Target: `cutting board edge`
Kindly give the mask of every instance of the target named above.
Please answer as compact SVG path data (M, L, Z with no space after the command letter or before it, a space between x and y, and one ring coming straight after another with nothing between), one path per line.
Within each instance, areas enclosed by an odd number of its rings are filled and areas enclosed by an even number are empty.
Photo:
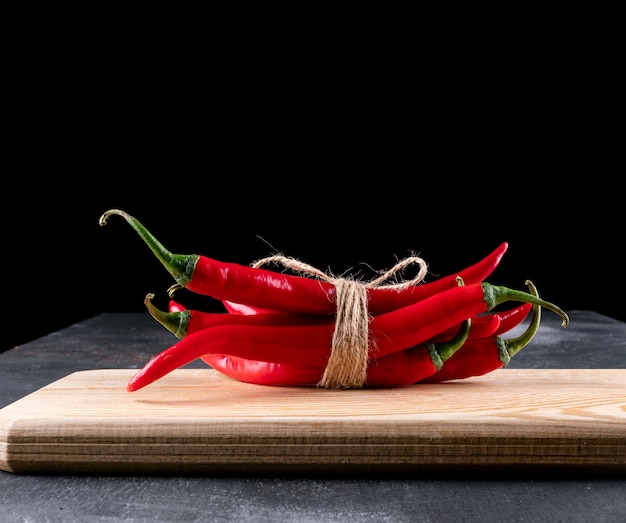
M528 468L561 471L585 471L589 473L626 473L626 426L622 423L604 425L617 430L616 436L607 438L606 430L598 433L585 429L577 435L561 422L555 438L560 442L551 454L547 439L534 449L532 437L523 437L515 443L504 434L500 438L490 430L480 431L468 445L445 446L454 436L455 432L448 432L448 439L409 433L414 420L399 420L399 425L390 427L407 429L397 438L387 438L387 448L394 452L384 454L384 441L367 433L368 419L357 418L353 428L359 428L362 441L346 433L334 439L326 435L327 454L301 451L308 445L322 445L325 439L319 439L311 432L290 446L279 438L272 444L256 445L244 453L241 441L255 437L254 433L229 443L227 431L211 443L202 439L202 421L197 426L199 437L191 442L170 432L171 441L159 439L163 434L155 433L155 444L149 448L131 439L126 444L114 443L133 423L117 425L120 433L102 447L103 452L99 458L93 441L81 441L80 428L95 428L82 418L75 427L78 432L64 434L72 439L71 452L67 452L67 442L57 445L43 432L43 440L32 439L29 449L28 434L20 424L33 422L14 415L19 401L0 410L0 470L17 473L58 473L129 474L174 473L197 474L226 473L310 473L371 471L420 473L435 470L487 470L499 473ZM43 388L49 393L68 393L63 380L120 373L125 377L136 371L132 369L98 369L75 372ZM504 369L498 372L513 373L492 376L493 379L521 376L550 376L553 371ZM599 369L591 371L565 369L564 373L592 380L615 369ZM228 429L254 429L256 423L244 420L231 420ZM276 420L272 421L277 431L295 426L300 420L295 418L288 422ZM383 427L390 420L369 420L369 424ZM323 424L336 422L338 418L323 419L321 432L328 429ZM179 376L191 375L199 370L187 371L181 368ZM607 373L612 377L626 375L623 371ZM485 441L499 450L491 454ZM589 429L603 428L601 424L588 424ZM175 427L178 420L169 420L170 427ZM409 453L398 457L403 448ZM202 368L201 373L216 371ZM139 451L149 450L148 454Z

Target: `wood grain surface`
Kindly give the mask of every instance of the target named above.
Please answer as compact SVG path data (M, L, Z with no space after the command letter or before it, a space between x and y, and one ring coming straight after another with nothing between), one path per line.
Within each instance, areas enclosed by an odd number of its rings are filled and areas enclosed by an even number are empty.
M180 369L137 392L126 393L126 383L136 369L108 369L75 372L9 405L0 410L0 470L17 473L66 473L165 474L330 472L353 471L422 471L435 469L520 470L530 467L616 472L626 472L626 369L564 370L503 369L483 377L445 383L385 389L343 390L260 386L234 381L211 369Z

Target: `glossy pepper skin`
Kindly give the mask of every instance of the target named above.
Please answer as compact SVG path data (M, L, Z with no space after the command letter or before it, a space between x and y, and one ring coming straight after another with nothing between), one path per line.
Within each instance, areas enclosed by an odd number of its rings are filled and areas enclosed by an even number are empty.
M290 326L228 325L204 329L186 337L150 360L145 367L132 377L128 386L129 391L137 390L164 376L173 370L207 354L218 354L253 360L292 364L303 364L316 367L325 366L331 349L333 329L331 324ZM450 289L401 309L372 317L370 324L371 343L370 359L378 359L427 342L436 335L477 315L491 310L499 304L509 301L518 301L544 307L561 316L563 327L570 321L567 314L555 305L531 294L483 282Z
M110 215L119 215L126 220L175 279L177 283L170 288L170 294L180 287L196 293L213 297L219 300L261 309L320 315L333 315L336 311L336 288L331 282L230 263L223 262L197 254L172 254L134 217L119 209L110 209L99 218L100 225L105 225ZM457 286L457 277L461 277L466 284L481 282L494 271L508 248L506 241L481 261L460 271L429 283L414 285L402 290L372 287L368 289L368 309L370 314L376 315L402 308L443 291Z

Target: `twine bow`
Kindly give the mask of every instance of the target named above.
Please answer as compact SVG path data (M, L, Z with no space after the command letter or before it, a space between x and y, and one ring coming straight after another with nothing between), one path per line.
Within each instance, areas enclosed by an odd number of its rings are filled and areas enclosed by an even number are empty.
M256 261L251 267L257 268L270 263L277 263L302 275L317 278L334 285L336 290L336 317L330 355L318 387L334 389L362 388L366 382L370 351L368 299L368 289L374 288L400 291L421 282L427 274L427 264L422 258L415 256L405 258L376 278L368 282L363 282L350 278L340 278L327 274L312 266L290 257L275 255ZM411 264L419 264L419 270L414 278L394 283L383 284Z

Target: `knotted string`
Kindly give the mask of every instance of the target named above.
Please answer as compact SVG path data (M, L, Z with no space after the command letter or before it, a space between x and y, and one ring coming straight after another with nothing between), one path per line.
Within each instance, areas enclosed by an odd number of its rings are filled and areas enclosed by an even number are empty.
M281 255L275 255L260 260L252 264L255 269L270 263L278 263L302 275L313 277L334 284L336 291L336 317L330 355L322 378L318 384L319 387L335 389L362 388L366 382L370 348L369 329L368 294L367 290L371 288L401 290L417 284L423 280L427 273L427 263L421 258L413 255L400 261L390 269L369 282L362 282L349 278L339 278L325 273L312 266L295 259ZM396 283L383 284L411 264L419 264L419 270L414 278Z

